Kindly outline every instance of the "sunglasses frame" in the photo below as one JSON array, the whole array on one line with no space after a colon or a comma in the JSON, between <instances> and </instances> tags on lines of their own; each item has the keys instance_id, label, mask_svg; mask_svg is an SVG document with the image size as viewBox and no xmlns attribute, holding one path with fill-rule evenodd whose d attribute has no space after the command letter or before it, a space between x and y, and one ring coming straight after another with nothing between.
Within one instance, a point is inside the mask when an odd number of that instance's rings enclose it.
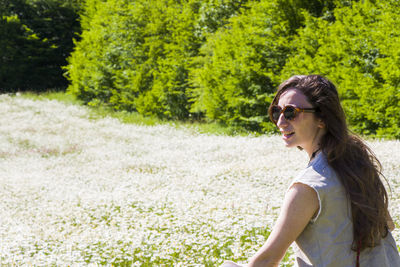
<instances>
[{"instance_id":1,"label":"sunglasses frame","mask_svg":"<svg viewBox=\"0 0 400 267\"><path fill-rule=\"evenodd\" d=\"M277 105L275 105L271 107L270 112L270 117L272 121L276 124L278 121L281 114L283 114L285 119L289 121L291 121L295 119L299 113L303 112L306 113L315 113L317 112L317 108L300 108L290 105L285 105L283 109ZM285 113L284 113L287 108L293 108L293 117L289 118L286 117ZM279 116L277 120L274 120L273 111L273 109L276 107L280 109Z\"/></svg>"}]
</instances>

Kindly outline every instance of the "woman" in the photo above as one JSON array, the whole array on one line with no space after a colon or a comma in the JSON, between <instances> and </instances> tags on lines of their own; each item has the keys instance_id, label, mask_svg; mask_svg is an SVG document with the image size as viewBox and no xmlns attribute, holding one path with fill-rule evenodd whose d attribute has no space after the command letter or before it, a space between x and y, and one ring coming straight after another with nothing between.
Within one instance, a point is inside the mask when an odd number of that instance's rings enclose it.
<instances>
[{"instance_id":1,"label":"woman","mask_svg":"<svg viewBox=\"0 0 400 267\"><path fill-rule=\"evenodd\" d=\"M388 211L388 197L381 179L381 165L370 149L357 137L349 133L336 88L329 80L316 74L308 76L294 76L281 84L269 109L270 118L277 126L287 147L297 147L306 151L310 159L308 166L291 184L286 194L280 215L268 239L261 249L251 258L248 266L277 266L288 248L295 240L295 250L296 266L400 266L400 259L395 242L390 232L395 228ZM222 266L240 266L232 262L227 262Z\"/></svg>"}]
</instances>

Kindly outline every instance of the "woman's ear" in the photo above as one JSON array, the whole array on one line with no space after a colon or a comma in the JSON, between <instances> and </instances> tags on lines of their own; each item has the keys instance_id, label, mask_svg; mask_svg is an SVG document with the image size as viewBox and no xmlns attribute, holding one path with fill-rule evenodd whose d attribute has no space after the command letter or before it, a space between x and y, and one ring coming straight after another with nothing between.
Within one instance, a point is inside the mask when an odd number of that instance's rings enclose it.
<instances>
[{"instance_id":1,"label":"woman's ear","mask_svg":"<svg viewBox=\"0 0 400 267\"><path fill-rule=\"evenodd\" d=\"M323 128L327 127L326 126L323 120L322 119L318 119L318 127L323 129Z\"/></svg>"}]
</instances>

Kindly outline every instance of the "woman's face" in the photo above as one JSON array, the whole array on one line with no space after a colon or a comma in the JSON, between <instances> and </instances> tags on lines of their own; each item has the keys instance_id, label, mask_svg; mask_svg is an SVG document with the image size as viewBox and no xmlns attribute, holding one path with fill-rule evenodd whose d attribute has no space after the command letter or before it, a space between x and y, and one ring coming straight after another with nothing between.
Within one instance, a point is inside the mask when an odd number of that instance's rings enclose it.
<instances>
[{"instance_id":1,"label":"woman's face","mask_svg":"<svg viewBox=\"0 0 400 267\"><path fill-rule=\"evenodd\" d=\"M321 138L325 133L324 124L321 120L316 117L314 113L308 113L300 112L294 119L288 120L281 114L277 122L277 126L282 134L282 137L287 147L301 147L308 152L309 156L311 156L313 152L317 150L319 146L319 142ZM293 88L286 91L281 95L278 102L278 106L282 109L286 106L290 105L299 108L314 108L308 101L305 95L300 91Z\"/></svg>"}]
</instances>

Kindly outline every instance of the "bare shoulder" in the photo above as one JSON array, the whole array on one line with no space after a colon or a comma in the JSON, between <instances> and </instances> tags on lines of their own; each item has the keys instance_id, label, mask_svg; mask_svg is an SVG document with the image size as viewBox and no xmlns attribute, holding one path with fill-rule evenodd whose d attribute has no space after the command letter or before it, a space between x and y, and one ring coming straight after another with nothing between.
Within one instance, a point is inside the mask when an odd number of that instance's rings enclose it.
<instances>
[{"instance_id":1,"label":"bare shoulder","mask_svg":"<svg viewBox=\"0 0 400 267\"><path fill-rule=\"evenodd\" d=\"M291 200L291 199L295 199L298 201L310 201L318 203L318 196L316 190L314 189L310 186L300 182L295 182L289 189L286 195L286 199Z\"/></svg>"},{"instance_id":2,"label":"bare shoulder","mask_svg":"<svg viewBox=\"0 0 400 267\"><path fill-rule=\"evenodd\" d=\"M291 218L299 216L303 217L305 219L304 223L305 223L312 219L318 212L319 208L319 201L317 193L313 188L305 184L301 183L294 183L289 189L285 196L285 198L282 209L283 216L288 216L285 218Z\"/></svg>"},{"instance_id":3,"label":"bare shoulder","mask_svg":"<svg viewBox=\"0 0 400 267\"><path fill-rule=\"evenodd\" d=\"M314 192L315 194L315 190L312 187L301 182L294 182L289 189L290 190L292 189L297 191L306 192Z\"/></svg>"}]
</instances>

